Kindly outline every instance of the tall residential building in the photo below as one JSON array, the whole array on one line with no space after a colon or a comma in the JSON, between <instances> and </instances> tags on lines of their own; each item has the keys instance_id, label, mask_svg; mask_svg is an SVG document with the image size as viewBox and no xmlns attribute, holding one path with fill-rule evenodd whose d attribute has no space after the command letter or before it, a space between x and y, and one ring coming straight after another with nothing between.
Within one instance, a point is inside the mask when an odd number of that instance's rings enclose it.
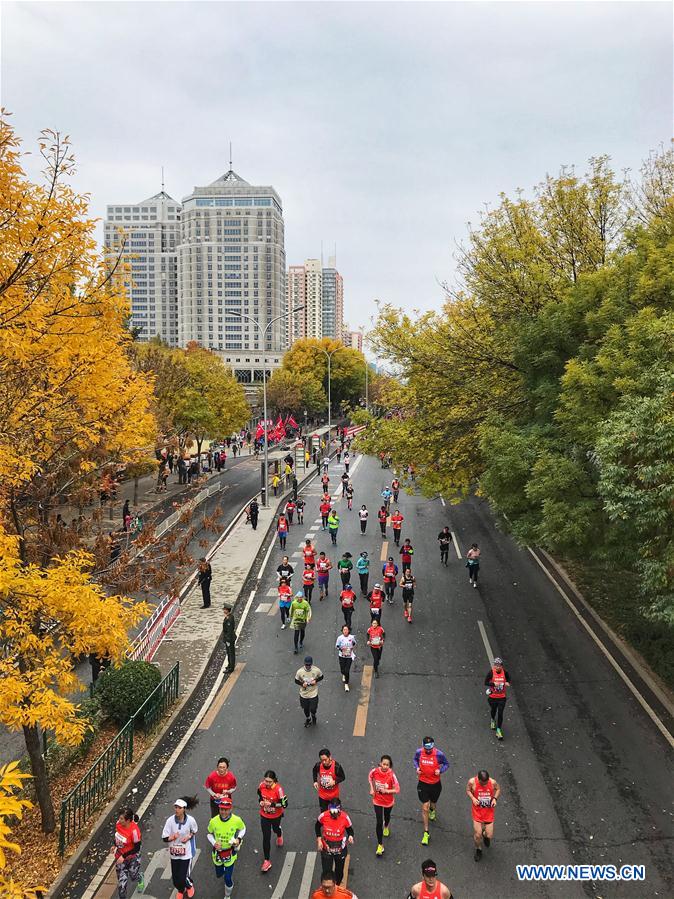
<instances>
[{"instance_id":1,"label":"tall residential building","mask_svg":"<svg viewBox=\"0 0 674 899\"><path fill-rule=\"evenodd\" d=\"M197 187L183 200L180 243L178 248L179 344L183 346L192 340L217 352L234 370L238 380L245 384L261 384L263 352L269 368L277 367L286 341L285 321L280 320L271 325L263 341L259 329L249 321L234 313L241 313L260 322L263 329L285 311L285 270L284 225L281 199L272 186L252 186L231 170L207 186Z\"/></svg>"},{"instance_id":2,"label":"tall residential building","mask_svg":"<svg viewBox=\"0 0 674 899\"><path fill-rule=\"evenodd\" d=\"M286 329L288 346L292 345L297 339L309 337L320 338L325 335L323 324L323 270L319 259L307 259L303 265L290 266L287 273L286 290L286 308L288 312L299 306L305 307L300 311L288 316L288 325Z\"/></svg>"},{"instance_id":3,"label":"tall residential building","mask_svg":"<svg viewBox=\"0 0 674 899\"><path fill-rule=\"evenodd\" d=\"M323 291L322 300L322 332L324 336L341 339L343 323L343 280L336 268L336 257L329 257L328 266L322 270Z\"/></svg>"},{"instance_id":4,"label":"tall residential building","mask_svg":"<svg viewBox=\"0 0 674 899\"><path fill-rule=\"evenodd\" d=\"M286 295L288 315L286 319L286 346L290 347L297 340L306 336L305 317L305 308L298 312L292 312L293 309L306 306L306 271L303 265L298 266L289 266L286 281Z\"/></svg>"},{"instance_id":5,"label":"tall residential building","mask_svg":"<svg viewBox=\"0 0 674 899\"><path fill-rule=\"evenodd\" d=\"M356 349L363 353L363 335L361 331L350 331L348 325L345 325L343 331L343 336L342 341L346 347Z\"/></svg>"},{"instance_id":6,"label":"tall residential building","mask_svg":"<svg viewBox=\"0 0 674 899\"><path fill-rule=\"evenodd\" d=\"M158 336L172 346L177 346L179 339L178 321L177 246L179 241L181 206L162 189L158 194L138 204L107 206L104 228L104 243L106 255L112 266L119 255L121 262L129 267L128 276L124 275L131 302L131 324L138 332L138 340L148 340Z\"/></svg>"}]
</instances>

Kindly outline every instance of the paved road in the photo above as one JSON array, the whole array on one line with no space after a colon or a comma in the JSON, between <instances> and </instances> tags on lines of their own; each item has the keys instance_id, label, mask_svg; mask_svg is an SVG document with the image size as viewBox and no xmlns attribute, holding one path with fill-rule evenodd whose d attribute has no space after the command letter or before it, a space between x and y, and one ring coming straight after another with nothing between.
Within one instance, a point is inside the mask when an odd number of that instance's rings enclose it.
<instances>
[{"instance_id":1,"label":"paved road","mask_svg":"<svg viewBox=\"0 0 674 899\"><path fill-rule=\"evenodd\" d=\"M200 792L203 800L196 812L201 853L194 870L198 897L221 897L222 886L213 876L205 834L209 814L202 781L220 754L228 755L240 783L235 805L250 829L236 869L235 895L242 899L306 899L319 880L312 826L319 806L311 785L311 769L321 747L328 746L347 771L341 797L356 827L347 883L361 899L400 898L418 877L419 862L430 854L457 897L640 897L672 895L672 757L668 745L529 555L496 530L486 505L473 500L454 508L406 494L399 503L405 518L402 535L413 539L418 592L413 625L403 620L400 597L383 611L387 639L380 678L361 694L362 672L371 659L363 646L367 615L358 607L354 619L360 650L349 695L344 693L333 645L342 620L336 599L338 576L332 575L333 596L324 604L315 599L305 647L324 672L317 728L304 729L293 678L301 658L292 654L292 636L270 606L280 552L275 546L240 641L242 669L225 702L192 737L143 820L145 862L149 865L146 896L166 899L172 894L160 831L176 796ZM515 878L516 863L644 863L647 881L636 884L520 883ZM423 734L431 733L450 760L429 848L420 847L421 828L412 758ZM291 800L284 821L285 849L272 849L273 871L260 875L261 843L255 791L265 769L274 767ZM469 804L464 792L466 780L485 766L503 787L496 818L496 839L479 865L473 861ZM367 549L376 569L383 545L375 519L364 538L359 533L356 515L337 503L342 520L336 553L315 523L318 487L308 487L306 527L293 528L289 546L296 553L306 531L336 561L340 552ZM392 755L401 786L384 858L375 859L374 817L367 792L366 773L384 751ZM506 712L504 743L497 743L489 727L483 681L489 662L485 639L505 660L513 684ZM457 535L462 552L475 539L482 548L481 585L471 589L463 562L453 553L448 570L440 566L436 535L446 522ZM372 459L360 459L354 473L355 508L365 501L373 518L386 473ZM365 736L353 736L358 706L369 697ZM112 895L102 888L96 899Z\"/></svg>"}]
</instances>

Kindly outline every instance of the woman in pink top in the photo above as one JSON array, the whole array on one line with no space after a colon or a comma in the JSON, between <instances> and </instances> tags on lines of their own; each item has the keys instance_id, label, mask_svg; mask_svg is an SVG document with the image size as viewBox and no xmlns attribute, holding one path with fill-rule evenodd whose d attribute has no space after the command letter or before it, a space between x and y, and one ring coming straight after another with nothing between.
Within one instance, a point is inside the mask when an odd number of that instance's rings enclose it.
<instances>
[{"instance_id":1,"label":"woman in pink top","mask_svg":"<svg viewBox=\"0 0 674 899\"><path fill-rule=\"evenodd\" d=\"M384 854L383 838L390 835L389 827L392 808L395 801L395 795L400 792L400 786L393 769L391 756L384 754L381 758L379 766L372 769L368 775L369 787L373 802L376 818L376 828L377 844L376 855L380 856Z\"/></svg>"}]
</instances>

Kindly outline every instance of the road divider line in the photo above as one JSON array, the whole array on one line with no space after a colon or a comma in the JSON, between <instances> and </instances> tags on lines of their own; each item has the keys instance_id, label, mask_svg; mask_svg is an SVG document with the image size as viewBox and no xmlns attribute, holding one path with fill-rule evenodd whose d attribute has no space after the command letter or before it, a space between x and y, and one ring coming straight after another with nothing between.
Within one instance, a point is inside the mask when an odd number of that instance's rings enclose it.
<instances>
[{"instance_id":1,"label":"road divider line","mask_svg":"<svg viewBox=\"0 0 674 899\"><path fill-rule=\"evenodd\" d=\"M478 626L482 639L488 659L490 665L491 665L495 656L494 656L483 622L480 620L478 620Z\"/></svg>"},{"instance_id":2,"label":"road divider line","mask_svg":"<svg viewBox=\"0 0 674 899\"><path fill-rule=\"evenodd\" d=\"M269 617L273 617L276 614L277 610L277 604L272 602L271 607L267 613Z\"/></svg>"},{"instance_id":3,"label":"road divider line","mask_svg":"<svg viewBox=\"0 0 674 899\"><path fill-rule=\"evenodd\" d=\"M206 730L210 728L226 700L232 691L244 668L246 663L240 662L235 665L234 672L230 674L227 680L217 696L215 698L200 723L198 729L201 730Z\"/></svg>"},{"instance_id":4,"label":"road divider line","mask_svg":"<svg viewBox=\"0 0 674 899\"><path fill-rule=\"evenodd\" d=\"M362 673L361 686L353 733L353 736L363 737L365 736L373 673L373 666L369 665L364 665Z\"/></svg>"},{"instance_id":5,"label":"road divider line","mask_svg":"<svg viewBox=\"0 0 674 899\"><path fill-rule=\"evenodd\" d=\"M388 542L389 541L385 540L382 545L380 561L386 561L388 557Z\"/></svg>"},{"instance_id":6,"label":"road divider line","mask_svg":"<svg viewBox=\"0 0 674 899\"><path fill-rule=\"evenodd\" d=\"M305 864L299 891L297 899L309 899L312 883L317 854L316 852L308 852Z\"/></svg>"},{"instance_id":7,"label":"road divider line","mask_svg":"<svg viewBox=\"0 0 674 899\"><path fill-rule=\"evenodd\" d=\"M296 852L288 852L284 860L282 869L276 886L271 896L271 899L282 899L289 882L294 864L296 855Z\"/></svg>"},{"instance_id":8,"label":"road divider line","mask_svg":"<svg viewBox=\"0 0 674 899\"><path fill-rule=\"evenodd\" d=\"M565 601L578 620L617 673L638 702L668 742L671 748L674 748L674 737L664 725L652 708L635 686L613 656L604 645L570 599L532 549L526 547L543 572Z\"/></svg>"},{"instance_id":9,"label":"road divider line","mask_svg":"<svg viewBox=\"0 0 674 899\"><path fill-rule=\"evenodd\" d=\"M462 552L460 548L458 538L455 532L451 532L456 553L458 558L462 560Z\"/></svg>"},{"instance_id":10,"label":"road divider line","mask_svg":"<svg viewBox=\"0 0 674 899\"><path fill-rule=\"evenodd\" d=\"M441 493L440 495L440 499L443 507L446 507L446 503Z\"/></svg>"},{"instance_id":11,"label":"road divider line","mask_svg":"<svg viewBox=\"0 0 674 899\"><path fill-rule=\"evenodd\" d=\"M270 544L269 548L265 556L257 576L257 581L261 580L266 566L274 546L275 540L273 539Z\"/></svg>"},{"instance_id":12,"label":"road divider line","mask_svg":"<svg viewBox=\"0 0 674 899\"><path fill-rule=\"evenodd\" d=\"M346 890L348 883L348 878L350 862L350 852L346 858L343 876L343 885Z\"/></svg>"},{"instance_id":13,"label":"road divider line","mask_svg":"<svg viewBox=\"0 0 674 899\"><path fill-rule=\"evenodd\" d=\"M273 603L264 603L260 603L256 608L256 613L262 613L267 614L271 605L273 608Z\"/></svg>"}]
</instances>

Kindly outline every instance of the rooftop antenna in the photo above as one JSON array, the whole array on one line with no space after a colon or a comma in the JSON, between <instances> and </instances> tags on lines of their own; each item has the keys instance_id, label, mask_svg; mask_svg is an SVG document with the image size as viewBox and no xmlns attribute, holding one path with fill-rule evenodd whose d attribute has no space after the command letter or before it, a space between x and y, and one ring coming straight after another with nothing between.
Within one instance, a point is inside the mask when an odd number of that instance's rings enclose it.
<instances>
[{"instance_id":1,"label":"rooftop antenna","mask_svg":"<svg viewBox=\"0 0 674 899\"><path fill-rule=\"evenodd\" d=\"M230 140L229 147L229 161L230 171L234 170L233 169L232 158L232 143Z\"/></svg>"},{"instance_id":2,"label":"rooftop antenna","mask_svg":"<svg viewBox=\"0 0 674 899\"><path fill-rule=\"evenodd\" d=\"M324 267L323 247L323 241L321 241L321 269L325 268Z\"/></svg>"},{"instance_id":3,"label":"rooftop antenna","mask_svg":"<svg viewBox=\"0 0 674 899\"><path fill-rule=\"evenodd\" d=\"M336 243L335 241L334 250L334 264L336 271L337 269L337 258L336 247Z\"/></svg>"},{"instance_id":4,"label":"rooftop antenna","mask_svg":"<svg viewBox=\"0 0 674 899\"><path fill-rule=\"evenodd\" d=\"M164 168L162 165L161 170L161 187L163 193L164 191L165 186L164 177Z\"/></svg>"}]
</instances>

